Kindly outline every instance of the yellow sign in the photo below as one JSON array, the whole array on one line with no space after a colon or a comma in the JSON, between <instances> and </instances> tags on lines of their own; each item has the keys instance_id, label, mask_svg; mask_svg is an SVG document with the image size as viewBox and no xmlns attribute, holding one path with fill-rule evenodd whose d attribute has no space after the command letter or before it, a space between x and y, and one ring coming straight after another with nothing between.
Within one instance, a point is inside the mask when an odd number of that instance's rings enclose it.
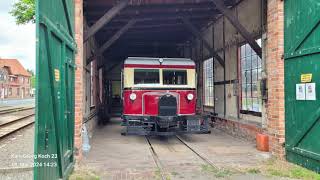
<instances>
[{"instance_id":1,"label":"yellow sign","mask_svg":"<svg viewBox=\"0 0 320 180\"><path fill-rule=\"evenodd\" d=\"M56 82L60 81L60 71L57 69L54 70L55 77L55 81L58 81Z\"/></svg>"},{"instance_id":2,"label":"yellow sign","mask_svg":"<svg viewBox=\"0 0 320 180\"><path fill-rule=\"evenodd\" d=\"M312 81L312 74L302 74L301 77L301 82L303 83L307 83Z\"/></svg>"}]
</instances>

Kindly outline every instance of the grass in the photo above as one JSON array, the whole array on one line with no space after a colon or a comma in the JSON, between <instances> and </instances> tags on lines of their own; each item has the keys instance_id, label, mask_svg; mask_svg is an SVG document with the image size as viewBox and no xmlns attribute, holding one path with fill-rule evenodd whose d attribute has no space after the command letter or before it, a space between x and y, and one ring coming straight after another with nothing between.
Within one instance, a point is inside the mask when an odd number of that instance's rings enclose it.
<instances>
[{"instance_id":1,"label":"grass","mask_svg":"<svg viewBox=\"0 0 320 180\"><path fill-rule=\"evenodd\" d=\"M180 174L176 172L171 172L171 175L176 176Z\"/></svg>"},{"instance_id":2,"label":"grass","mask_svg":"<svg viewBox=\"0 0 320 180\"><path fill-rule=\"evenodd\" d=\"M100 180L100 177L95 174L94 172L85 170L78 170L76 171L75 171L70 175L69 180Z\"/></svg>"},{"instance_id":3,"label":"grass","mask_svg":"<svg viewBox=\"0 0 320 180\"><path fill-rule=\"evenodd\" d=\"M261 165L261 167L248 169L247 170L246 172L252 174L261 174L266 176L270 176L281 177L297 179L310 180L320 180L320 175L315 172L309 170L300 166L295 165L287 162L275 159L270 159Z\"/></svg>"},{"instance_id":4,"label":"grass","mask_svg":"<svg viewBox=\"0 0 320 180\"><path fill-rule=\"evenodd\" d=\"M154 174L155 174L155 179L157 180L161 180L162 178L161 171L158 167L157 169ZM169 175L165 175L164 179L165 178L167 180L171 180L171 179Z\"/></svg>"},{"instance_id":5,"label":"grass","mask_svg":"<svg viewBox=\"0 0 320 180\"><path fill-rule=\"evenodd\" d=\"M201 170L204 172L212 174L217 178L221 178L230 176L234 173L232 171L224 168L217 168L210 165L203 165L205 164L201 165Z\"/></svg>"},{"instance_id":6,"label":"grass","mask_svg":"<svg viewBox=\"0 0 320 180\"><path fill-rule=\"evenodd\" d=\"M260 170L255 168L250 168L252 169L248 169L247 172L251 174L259 174L262 172Z\"/></svg>"}]
</instances>

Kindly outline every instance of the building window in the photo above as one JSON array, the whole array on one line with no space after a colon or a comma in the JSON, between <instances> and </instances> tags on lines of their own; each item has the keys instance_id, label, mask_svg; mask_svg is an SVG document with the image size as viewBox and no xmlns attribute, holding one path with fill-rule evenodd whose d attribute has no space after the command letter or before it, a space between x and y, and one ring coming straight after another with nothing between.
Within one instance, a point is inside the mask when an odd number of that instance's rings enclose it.
<instances>
[{"instance_id":1,"label":"building window","mask_svg":"<svg viewBox=\"0 0 320 180\"><path fill-rule=\"evenodd\" d=\"M135 69L134 72L134 84L159 84L160 80L159 75L159 69Z\"/></svg>"},{"instance_id":2,"label":"building window","mask_svg":"<svg viewBox=\"0 0 320 180\"><path fill-rule=\"evenodd\" d=\"M95 96L94 91L95 89L94 84L95 86L94 81L94 64L92 61L90 64L90 105L91 107L95 106Z\"/></svg>"},{"instance_id":3,"label":"building window","mask_svg":"<svg viewBox=\"0 0 320 180\"><path fill-rule=\"evenodd\" d=\"M12 88L9 88L9 96L13 95L12 94Z\"/></svg>"},{"instance_id":4,"label":"building window","mask_svg":"<svg viewBox=\"0 0 320 180\"><path fill-rule=\"evenodd\" d=\"M163 83L166 85L187 85L187 71L185 70L163 70Z\"/></svg>"},{"instance_id":5,"label":"building window","mask_svg":"<svg viewBox=\"0 0 320 180\"><path fill-rule=\"evenodd\" d=\"M242 113L251 112L261 112L261 98L259 97L258 88L258 83L261 78L262 63L260 58L250 46L249 44L245 44L241 46L240 46L241 78L241 107ZM256 41L261 47L261 39L260 39Z\"/></svg>"},{"instance_id":6,"label":"building window","mask_svg":"<svg viewBox=\"0 0 320 180\"><path fill-rule=\"evenodd\" d=\"M20 88L17 88L17 96L19 96L20 92Z\"/></svg>"},{"instance_id":7,"label":"building window","mask_svg":"<svg viewBox=\"0 0 320 180\"><path fill-rule=\"evenodd\" d=\"M204 90L204 105L207 106L214 106L214 86L213 69L213 58L211 58L206 60L205 60L203 64L203 68Z\"/></svg>"}]
</instances>

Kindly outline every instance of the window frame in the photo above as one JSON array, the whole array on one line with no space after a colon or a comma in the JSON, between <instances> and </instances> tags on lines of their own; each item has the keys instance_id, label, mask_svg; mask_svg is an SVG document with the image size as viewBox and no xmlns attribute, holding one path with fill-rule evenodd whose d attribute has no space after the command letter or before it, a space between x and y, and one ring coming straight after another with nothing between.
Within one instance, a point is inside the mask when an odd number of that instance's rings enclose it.
<instances>
[{"instance_id":1,"label":"window frame","mask_svg":"<svg viewBox=\"0 0 320 180\"><path fill-rule=\"evenodd\" d=\"M160 70L162 71L162 77L160 77L160 79L162 78L162 85L169 86L184 86L188 85L188 73L187 69L170 69L166 68L168 69L164 69ZM169 84L165 83L165 80L164 75L165 71L178 72L180 71L181 72L185 73L185 83L183 84Z\"/></svg>"},{"instance_id":2,"label":"window frame","mask_svg":"<svg viewBox=\"0 0 320 180\"><path fill-rule=\"evenodd\" d=\"M214 61L212 57L203 61L202 65L203 71L203 86L204 84L203 91L203 106L206 107L214 107L214 96L215 98L214 91ZM211 78L210 75L208 78L207 73L208 75L211 71ZM208 86L206 85L208 84L207 80L210 82ZM210 89L212 88L211 93L212 91L212 95L210 92ZM206 64L210 64L210 66L206 66ZM209 96L208 94L209 92ZM211 67L211 70L210 69Z\"/></svg>"},{"instance_id":3,"label":"window frame","mask_svg":"<svg viewBox=\"0 0 320 180\"><path fill-rule=\"evenodd\" d=\"M238 68L239 88L239 104L240 114L252 115L255 116L262 117L262 103L261 105L262 99L259 95L258 87L260 79L259 78L259 73L260 73L260 77L261 79L262 66L262 59L254 52L255 53L252 52L253 50L249 44L247 42L243 42L238 44ZM248 45L249 45L249 46L251 50L250 59L251 57L251 62L250 69L248 69L249 70L251 75L250 79L250 83L245 82L246 87L248 87L249 84L251 88L251 96L248 98L253 99L256 98L258 101L260 108L259 106L259 111L248 110L243 108L243 91L242 93L243 86L243 82L242 75L244 71L247 71L247 68L246 70L243 70L242 65L242 61L243 57L241 57L241 47ZM257 90L258 95L255 97L253 97L252 86L253 83L252 78L252 74L253 70L256 70L257 72L257 76L255 84L256 84ZM260 58L260 66L258 65L254 68L252 68L252 57L255 56L257 57L257 61L258 63ZM262 45L262 37L257 37L256 40L257 42L259 39ZM248 57L246 54L244 57ZM246 97L247 100L248 97Z\"/></svg>"},{"instance_id":4,"label":"window frame","mask_svg":"<svg viewBox=\"0 0 320 180\"><path fill-rule=\"evenodd\" d=\"M133 85L136 86L151 85L160 85L161 83L161 78L160 69L152 68L135 68L133 71ZM135 71L137 70L157 70L158 72L158 83L135 83L135 76L136 78Z\"/></svg>"}]
</instances>

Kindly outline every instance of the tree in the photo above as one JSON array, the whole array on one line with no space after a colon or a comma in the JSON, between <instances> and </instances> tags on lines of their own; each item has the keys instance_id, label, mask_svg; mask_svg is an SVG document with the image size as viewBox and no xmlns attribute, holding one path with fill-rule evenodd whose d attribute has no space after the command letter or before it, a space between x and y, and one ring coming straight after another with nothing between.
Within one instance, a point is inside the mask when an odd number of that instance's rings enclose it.
<instances>
[{"instance_id":1,"label":"tree","mask_svg":"<svg viewBox=\"0 0 320 180\"><path fill-rule=\"evenodd\" d=\"M30 79L31 81L31 87L34 88L35 88L35 84L36 80L35 82L36 79L34 71L30 69L27 69L27 70L31 75Z\"/></svg>"},{"instance_id":2,"label":"tree","mask_svg":"<svg viewBox=\"0 0 320 180\"><path fill-rule=\"evenodd\" d=\"M27 73L28 71L33 77L35 75L34 71L31 69L27 69Z\"/></svg>"},{"instance_id":3,"label":"tree","mask_svg":"<svg viewBox=\"0 0 320 180\"><path fill-rule=\"evenodd\" d=\"M10 12L11 15L14 16L18 25L30 23L29 22L35 23L35 0L20 0L13 5L13 9Z\"/></svg>"},{"instance_id":4,"label":"tree","mask_svg":"<svg viewBox=\"0 0 320 180\"><path fill-rule=\"evenodd\" d=\"M36 84L36 77L34 75L30 78L31 80L31 87L34 88L35 88Z\"/></svg>"}]
</instances>

